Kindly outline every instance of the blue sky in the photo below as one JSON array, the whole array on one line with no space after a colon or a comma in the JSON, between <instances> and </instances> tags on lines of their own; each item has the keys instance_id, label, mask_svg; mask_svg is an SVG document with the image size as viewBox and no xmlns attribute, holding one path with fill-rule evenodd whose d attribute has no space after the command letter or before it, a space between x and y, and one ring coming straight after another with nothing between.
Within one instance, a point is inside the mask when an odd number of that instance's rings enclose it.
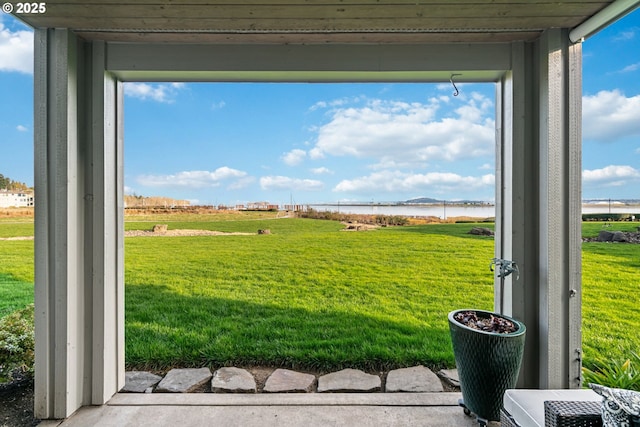
<instances>
[{"instance_id":1,"label":"blue sky","mask_svg":"<svg viewBox=\"0 0 640 427\"><path fill-rule=\"evenodd\" d=\"M419 197L494 201L494 133L495 108L493 84L460 84L461 95L453 97L451 84L350 84L175 83L171 84L127 83L125 87L125 184L128 194L186 199L198 204L232 204L263 201L280 204L294 203L396 201ZM640 199L640 10L636 11L583 43L583 199ZM0 174L33 185L33 36L31 30L13 17L0 13Z\"/></svg>"}]
</instances>

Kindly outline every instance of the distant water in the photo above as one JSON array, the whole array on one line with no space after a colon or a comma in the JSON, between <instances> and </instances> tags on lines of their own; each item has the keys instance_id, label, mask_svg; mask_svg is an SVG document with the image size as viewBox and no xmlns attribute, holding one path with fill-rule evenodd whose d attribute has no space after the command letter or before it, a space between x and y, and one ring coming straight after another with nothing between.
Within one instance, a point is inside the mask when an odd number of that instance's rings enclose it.
<instances>
[{"instance_id":1,"label":"distant water","mask_svg":"<svg viewBox=\"0 0 640 427\"><path fill-rule=\"evenodd\" d=\"M375 204L369 205L363 205L323 204L321 205L309 205L313 210L356 214L379 215L392 215L414 217L420 217L431 216L443 218L464 216L482 218L495 217L495 207L491 205L482 206L440 205L379 205Z\"/></svg>"},{"instance_id":2,"label":"distant water","mask_svg":"<svg viewBox=\"0 0 640 427\"><path fill-rule=\"evenodd\" d=\"M603 213L610 213L633 214L640 214L640 206L636 205L613 205L609 208L608 204L603 204L601 205L583 205L582 210L582 214Z\"/></svg>"},{"instance_id":3,"label":"distant water","mask_svg":"<svg viewBox=\"0 0 640 427\"><path fill-rule=\"evenodd\" d=\"M459 217L486 218L495 217L495 206L491 205L473 206L449 205L421 205L417 206L405 205L376 205L378 204L364 205L330 204L323 204L319 205L308 205L308 207L318 211L324 211L357 214L380 215L392 215L414 217L434 216L444 219L452 217ZM628 206L614 205L610 207L607 205L585 205L582 209L582 213L640 213L640 206Z\"/></svg>"}]
</instances>

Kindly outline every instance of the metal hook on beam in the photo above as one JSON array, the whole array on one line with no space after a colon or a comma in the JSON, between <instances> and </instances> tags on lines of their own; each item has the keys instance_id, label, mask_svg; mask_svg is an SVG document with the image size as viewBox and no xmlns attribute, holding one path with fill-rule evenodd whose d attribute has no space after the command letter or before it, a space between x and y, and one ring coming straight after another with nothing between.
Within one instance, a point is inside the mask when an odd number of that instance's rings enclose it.
<instances>
[{"instance_id":1,"label":"metal hook on beam","mask_svg":"<svg viewBox=\"0 0 640 427\"><path fill-rule=\"evenodd\" d=\"M460 76L463 74L451 74L450 81L455 90L455 91L453 94L453 96L458 96L460 92L459 91L455 83L454 82L454 77L456 76Z\"/></svg>"}]
</instances>

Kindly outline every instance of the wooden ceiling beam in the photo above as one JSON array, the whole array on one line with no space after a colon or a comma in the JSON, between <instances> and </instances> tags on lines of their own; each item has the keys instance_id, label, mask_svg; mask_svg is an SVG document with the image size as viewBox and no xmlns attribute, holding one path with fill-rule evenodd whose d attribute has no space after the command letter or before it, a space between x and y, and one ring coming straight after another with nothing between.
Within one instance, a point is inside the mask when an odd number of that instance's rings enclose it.
<instances>
[{"instance_id":1,"label":"wooden ceiling beam","mask_svg":"<svg viewBox=\"0 0 640 427\"><path fill-rule=\"evenodd\" d=\"M203 5L185 4L178 6L159 4L121 4L116 6L111 4L54 4L47 3L47 10L45 18L69 17L75 19L96 18L107 17L111 19L134 18L152 19L156 18L195 19L216 19L279 20L298 19L302 20L333 19L370 19L385 20L408 19L447 19L439 25L449 25L449 19L483 19L492 18L496 19L525 18L584 17L585 14L592 15L606 6L606 2L580 4L574 3L561 3L549 9L534 3L523 4L516 7L506 4L464 4L453 7L449 4L419 5L320 5Z\"/></svg>"},{"instance_id":2,"label":"wooden ceiling beam","mask_svg":"<svg viewBox=\"0 0 640 427\"><path fill-rule=\"evenodd\" d=\"M103 40L113 42L185 43L240 44L319 44L342 43L371 44L399 44L452 43L503 43L515 41L528 41L537 39L540 35L541 31L485 33L357 33L320 33L290 34L286 33L272 34L189 33L117 32L99 32L83 31L76 33L81 37L88 40Z\"/></svg>"},{"instance_id":3,"label":"wooden ceiling beam","mask_svg":"<svg viewBox=\"0 0 640 427\"><path fill-rule=\"evenodd\" d=\"M50 0L45 3L47 12L17 15L23 21L36 28L68 28L87 39L117 41L241 43L474 43L522 41L536 39L544 30L552 28L574 28L611 4L614 0L494 0L490 2L477 0L193 0Z\"/></svg>"},{"instance_id":4,"label":"wooden ceiling beam","mask_svg":"<svg viewBox=\"0 0 640 427\"><path fill-rule=\"evenodd\" d=\"M513 32L517 30L540 30L548 28L572 28L580 23L581 19L577 17L519 17L497 18L451 18L447 19L424 17L426 18L394 19L385 18L379 19L372 18L364 19L278 19L274 18L250 19L226 19L202 17L198 18L183 18L179 19L162 17L97 17L77 18L69 16L49 17L44 18L32 18L31 23L36 27L72 28L77 31L102 30L114 30L152 32L184 31L203 32L248 32L252 33L263 32L407 32L411 31L422 32Z\"/></svg>"}]
</instances>

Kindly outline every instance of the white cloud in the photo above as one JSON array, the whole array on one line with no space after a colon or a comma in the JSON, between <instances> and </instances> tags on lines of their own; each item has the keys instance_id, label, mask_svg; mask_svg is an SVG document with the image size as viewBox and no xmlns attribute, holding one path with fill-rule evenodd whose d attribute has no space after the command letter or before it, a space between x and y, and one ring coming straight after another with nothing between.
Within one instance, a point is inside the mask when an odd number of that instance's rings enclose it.
<instances>
[{"instance_id":1,"label":"white cloud","mask_svg":"<svg viewBox=\"0 0 640 427\"><path fill-rule=\"evenodd\" d=\"M589 170L584 170L582 176L584 184L589 186L606 187L610 187L627 185L631 185L633 182L640 181L640 171L628 165L610 165L601 169Z\"/></svg>"},{"instance_id":2,"label":"white cloud","mask_svg":"<svg viewBox=\"0 0 640 427\"><path fill-rule=\"evenodd\" d=\"M214 110L221 109L225 107L226 105L225 101L220 101L212 103L211 109Z\"/></svg>"},{"instance_id":3,"label":"white cloud","mask_svg":"<svg viewBox=\"0 0 640 427\"><path fill-rule=\"evenodd\" d=\"M630 28L620 32L619 34L614 37L614 41L625 41L632 40L634 39L636 34L639 29L638 27L634 27Z\"/></svg>"},{"instance_id":4,"label":"white cloud","mask_svg":"<svg viewBox=\"0 0 640 427\"><path fill-rule=\"evenodd\" d=\"M600 91L595 95L583 97L583 135L585 140L594 140L604 142L612 142L621 138L633 135L640 135L640 120L638 120L638 111L640 111L640 95L627 97L617 89L612 91Z\"/></svg>"},{"instance_id":5,"label":"white cloud","mask_svg":"<svg viewBox=\"0 0 640 427\"><path fill-rule=\"evenodd\" d=\"M350 103L357 102L362 98L358 97L354 97L352 98L341 98L328 101L319 101L317 102L309 108L309 111L315 111L319 109L323 109L331 107L333 108L341 106Z\"/></svg>"},{"instance_id":6,"label":"white cloud","mask_svg":"<svg viewBox=\"0 0 640 427\"><path fill-rule=\"evenodd\" d=\"M326 101L319 101L317 102L309 108L309 111L315 111L315 110L327 108L328 104Z\"/></svg>"},{"instance_id":7,"label":"white cloud","mask_svg":"<svg viewBox=\"0 0 640 427\"><path fill-rule=\"evenodd\" d=\"M169 175L142 175L135 180L141 185L152 187L182 187L195 188L218 187L226 183L228 188L242 188L254 180L246 172L226 167L221 167L213 171L185 171Z\"/></svg>"},{"instance_id":8,"label":"white cloud","mask_svg":"<svg viewBox=\"0 0 640 427\"><path fill-rule=\"evenodd\" d=\"M12 31L4 26L0 20L0 71L11 72L18 72L28 74L33 74L33 39L34 41L33 31L24 30Z\"/></svg>"},{"instance_id":9,"label":"white cloud","mask_svg":"<svg viewBox=\"0 0 640 427\"><path fill-rule=\"evenodd\" d=\"M129 82L124 84L125 95L143 100L151 100L164 103L173 103L178 91L185 87L184 83L172 83L168 84L164 83L160 84L136 83Z\"/></svg>"},{"instance_id":10,"label":"white cloud","mask_svg":"<svg viewBox=\"0 0 640 427\"><path fill-rule=\"evenodd\" d=\"M318 175L325 174L333 174L333 171L328 168L324 167L320 167L316 168L313 168L309 170L314 174Z\"/></svg>"},{"instance_id":11,"label":"white cloud","mask_svg":"<svg viewBox=\"0 0 640 427\"><path fill-rule=\"evenodd\" d=\"M299 149L294 149L289 152L282 155L282 159L284 163L290 166L294 166L299 164L303 162L307 155L306 151Z\"/></svg>"},{"instance_id":12,"label":"white cloud","mask_svg":"<svg viewBox=\"0 0 640 427\"><path fill-rule=\"evenodd\" d=\"M368 169L375 170L397 169L410 168L413 166L411 162L399 162L392 159L386 158L375 164L367 165ZM421 165L426 168L429 165L425 164Z\"/></svg>"},{"instance_id":13,"label":"white cloud","mask_svg":"<svg viewBox=\"0 0 640 427\"><path fill-rule=\"evenodd\" d=\"M316 160L325 158L324 152L319 148L317 147L313 147L308 153L310 158Z\"/></svg>"},{"instance_id":14,"label":"white cloud","mask_svg":"<svg viewBox=\"0 0 640 427\"><path fill-rule=\"evenodd\" d=\"M18 131L23 132L27 132L28 130L28 128L22 125L18 125L16 128Z\"/></svg>"},{"instance_id":15,"label":"white cloud","mask_svg":"<svg viewBox=\"0 0 640 427\"><path fill-rule=\"evenodd\" d=\"M492 173L478 177L462 176L457 174L434 172L423 174L415 174L398 171L379 171L369 175L351 180L342 180L333 190L339 192L386 193L441 193L445 192L450 194L467 192L493 188L495 184L495 177Z\"/></svg>"},{"instance_id":16,"label":"white cloud","mask_svg":"<svg viewBox=\"0 0 640 427\"><path fill-rule=\"evenodd\" d=\"M620 72L623 73L636 71L640 69L640 63L634 63L623 68Z\"/></svg>"},{"instance_id":17,"label":"white cloud","mask_svg":"<svg viewBox=\"0 0 640 427\"><path fill-rule=\"evenodd\" d=\"M481 170L493 170L494 168L494 166L488 163L485 163L478 168Z\"/></svg>"},{"instance_id":18,"label":"white cloud","mask_svg":"<svg viewBox=\"0 0 640 427\"><path fill-rule=\"evenodd\" d=\"M311 159L319 159L328 156L346 156L376 160L379 165L420 164L436 160L450 161L492 154L494 149L494 141L495 135L492 102L481 95L473 94L465 105L458 108L452 116L439 119L435 115L442 104L448 102L439 98L431 98L427 104L379 100L367 100L366 105L359 107L339 107L334 110L329 122L319 128L315 146L308 152Z\"/></svg>"},{"instance_id":19,"label":"white cloud","mask_svg":"<svg viewBox=\"0 0 640 427\"><path fill-rule=\"evenodd\" d=\"M300 179L281 176L266 176L261 178L260 179L260 185L263 190L285 190L308 191L317 191L323 189L324 185L321 181L308 179Z\"/></svg>"},{"instance_id":20,"label":"white cloud","mask_svg":"<svg viewBox=\"0 0 640 427\"><path fill-rule=\"evenodd\" d=\"M447 91L451 90L452 94L454 92L453 85L452 87L451 83L440 83L436 85L437 90L442 91ZM460 83L459 83L456 83L456 85L459 89L462 84Z\"/></svg>"}]
</instances>

